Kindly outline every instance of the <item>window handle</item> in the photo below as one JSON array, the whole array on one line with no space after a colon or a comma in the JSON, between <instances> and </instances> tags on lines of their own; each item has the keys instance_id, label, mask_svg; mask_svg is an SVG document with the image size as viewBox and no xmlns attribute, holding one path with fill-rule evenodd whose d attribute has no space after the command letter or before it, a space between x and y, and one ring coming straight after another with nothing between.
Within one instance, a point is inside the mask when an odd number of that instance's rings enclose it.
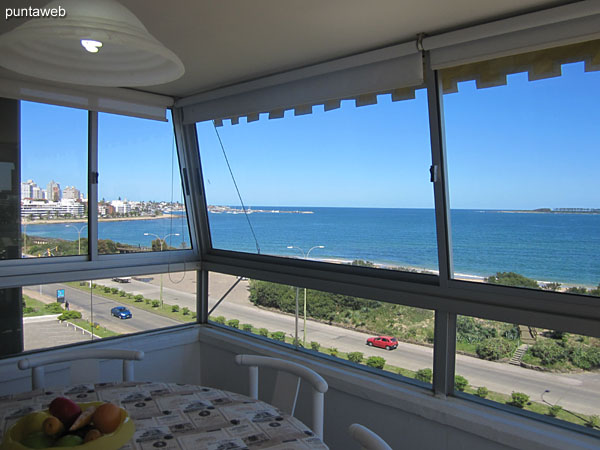
<instances>
[{"instance_id":1,"label":"window handle","mask_svg":"<svg viewBox=\"0 0 600 450\"><path fill-rule=\"evenodd\" d=\"M436 165L432 165L430 168L430 181L435 183L436 182L438 181L438 166Z\"/></svg>"}]
</instances>

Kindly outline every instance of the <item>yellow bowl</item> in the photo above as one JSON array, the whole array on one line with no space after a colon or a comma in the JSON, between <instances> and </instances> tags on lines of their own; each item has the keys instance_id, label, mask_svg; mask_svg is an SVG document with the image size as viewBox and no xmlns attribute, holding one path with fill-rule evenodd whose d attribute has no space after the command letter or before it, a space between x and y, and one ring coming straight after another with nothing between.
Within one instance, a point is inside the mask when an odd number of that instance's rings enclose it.
<instances>
[{"instance_id":1,"label":"yellow bowl","mask_svg":"<svg viewBox=\"0 0 600 450\"><path fill-rule=\"evenodd\" d=\"M64 447L48 447L54 450L72 450L75 448L85 450L117 450L127 443L132 437L135 431L135 426L128 414L124 409L120 408L121 416L121 423L117 429L112 433L104 435L96 440L76 446ZM0 450L31 450L31 448L20 443L25 437L26 431L24 418L20 418L13 426L8 429L0 446ZM84 410L92 406L99 406L105 402L91 402L89 403L82 403L78 405Z\"/></svg>"}]
</instances>

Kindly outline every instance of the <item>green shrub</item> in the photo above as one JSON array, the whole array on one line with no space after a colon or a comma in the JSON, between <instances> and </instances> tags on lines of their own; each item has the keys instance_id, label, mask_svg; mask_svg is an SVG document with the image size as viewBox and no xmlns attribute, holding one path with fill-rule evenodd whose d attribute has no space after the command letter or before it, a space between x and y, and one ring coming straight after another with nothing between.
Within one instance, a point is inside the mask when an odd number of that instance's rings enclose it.
<instances>
[{"instance_id":1,"label":"green shrub","mask_svg":"<svg viewBox=\"0 0 600 450\"><path fill-rule=\"evenodd\" d=\"M271 338L277 341L284 342L285 342L285 333L281 331L278 331L271 333Z\"/></svg>"},{"instance_id":2,"label":"green shrub","mask_svg":"<svg viewBox=\"0 0 600 450\"><path fill-rule=\"evenodd\" d=\"M239 327L239 320L237 319L232 319L227 321L227 325L234 328L238 329Z\"/></svg>"},{"instance_id":3,"label":"green shrub","mask_svg":"<svg viewBox=\"0 0 600 450\"><path fill-rule=\"evenodd\" d=\"M519 274L512 272L499 272L485 279L485 281L491 284L497 284L509 286L522 287L537 289L540 287L536 281Z\"/></svg>"},{"instance_id":4,"label":"green shrub","mask_svg":"<svg viewBox=\"0 0 600 450\"><path fill-rule=\"evenodd\" d=\"M131 299L132 297L133 299L133 295L132 293L128 293L126 294L127 298Z\"/></svg>"},{"instance_id":5,"label":"green shrub","mask_svg":"<svg viewBox=\"0 0 600 450\"><path fill-rule=\"evenodd\" d=\"M329 349L329 352L331 356L337 357L338 353L338 349L333 347Z\"/></svg>"},{"instance_id":6,"label":"green shrub","mask_svg":"<svg viewBox=\"0 0 600 450\"><path fill-rule=\"evenodd\" d=\"M569 348L568 358L574 366L586 370L594 369L600 367L600 348L596 347L591 347L583 345L576 345Z\"/></svg>"},{"instance_id":7,"label":"green shrub","mask_svg":"<svg viewBox=\"0 0 600 450\"><path fill-rule=\"evenodd\" d=\"M145 300L145 304L148 305L150 305L151 301L150 299L143 299Z\"/></svg>"},{"instance_id":8,"label":"green shrub","mask_svg":"<svg viewBox=\"0 0 600 450\"><path fill-rule=\"evenodd\" d=\"M360 364L363 360L363 353L361 352L352 352L347 355L349 361Z\"/></svg>"},{"instance_id":9,"label":"green shrub","mask_svg":"<svg viewBox=\"0 0 600 450\"><path fill-rule=\"evenodd\" d=\"M128 294L125 291L121 290L119 291L119 295L120 297L124 297Z\"/></svg>"},{"instance_id":10,"label":"green shrub","mask_svg":"<svg viewBox=\"0 0 600 450\"><path fill-rule=\"evenodd\" d=\"M311 349L315 351L319 351L320 349L320 343L319 343L315 341L311 341L310 343Z\"/></svg>"},{"instance_id":11,"label":"green shrub","mask_svg":"<svg viewBox=\"0 0 600 450\"><path fill-rule=\"evenodd\" d=\"M463 392L468 385L468 380L464 377L460 375L455 375L454 385L456 390Z\"/></svg>"},{"instance_id":12,"label":"green shrub","mask_svg":"<svg viewBox=\"0 0 600 450\"><path fill-rule=\"evenodd\" d=\"M540 339L529 350L534 356L539 358L542 365L551 365L565 362L567 358L568 352L563 346L550 339Z\"/></svg>"},{"instance_id":13,"label":"green shrub","mask_svg":"<svg viewBox=\"0 0 600 450\"><path fill-rule=\"evenodd\" d=\"M49 303L51 304L46 304L44 307L45 311L51 313L56 314L61 313L64 311L62 305L59 303Z\"/></svg>"},{"instance_id":14,"label":"green shrub","mask_svg":"<svg viewBox=\"0 0 600 450\"><path fill-rule=\"evenodd\" d=\"M160 301L158 300L152 300L152 307L154 308L158 308L160 305Z\"/></svg>"},{"instance_id":15,"label":"green shrub","mask_svg":"<svg viewBox=\"0 0 600 450\"><path fill-rule=\"evenodd\" d=\"M171 310L172 308L172 312L179 312L179 305L172 305Z\"/></svg>"},{"instance_id":16,"label":"green shrub","mask_svg":"<svg viewBox=\"0 0 600 450\"><path fill-rule=\"evenodd\" d=\"M189 315L190 311L188 307L184 307L182 310L182 314L185 315Z\"/></svg>"},{"instance_id":17,"label":"green shrub","mask_svg":"<svg viewBox=\"0 0 600 450\"><path fill-rule=\"evenodd\" d=\"M481 398L486 398L489 393L489 390L484 386L482 386L478 388L476 392L476 395Z\"/></svg>"},{"instance_id":18,"label":"green shrub","mask_svg":"<svg viewBox=\"0 0 600 450\"><path fill-rule=\"evenodd\" d=\"M214 322L218 324L225 324L226 318L223 316L218 316L214 318Z\"/></svg>"},{"instance_id":19,"label":"green shrub","mask_svg":"<svg viewBox=\"0 0 600 450\"><path fill-rule=\"evenodd\" d=\"M241 325L242 330L248 332L252 332L253 326L251 324L245 323Z\"/></svg>"},{"instance_id":20,"label":"green shrub","mask_svg":"<svg viewBox=\"0 0 600 450\"><path fill-rule=\"evenodd\" d=\"M92 289L96 289L98 286L96 283L92 283Z\"/></svg>"},{"instance_id":21,"label":"green shrub","mask_svg":"<svg viewBox=\"0 0 600 450\"><path fill-rule=\"evenodd\" d=\"M479 358L493 361L510 356L515 348L515 343L499 337L494 337L483 340L476 346L476 352Z\"/></svg>"},{"instance_id":22,"label":"green shrub","mask_svg":"<svg viewBox=\"0 0 600 450\"><path fill-rule=\"evenodd\" d=\"M548 414L552 417L557 417L560 412L562 409L562 407L556 404L549 407Z\"/></svg>"},{"instance_id":23,"label":"green shrub","mask_svg":"<svg viewBox=\"0 0 600 450\"><path fill-rule=\"evenodd\" d=\"M384 358L377 356L372 356L367 359L366 364L368 366L373 368L382 369L384 368L386 360Z\"/></svg>"},{"instance_id":24,"label":"green shrub","mask_svg":"<svg viewBox=\"0 0 600 450\"><path fill-rule=\"evenodd\" d=\"M105 293L109 293L111 292L111 288L107 286L103 286L103 288L102 288L104 292Z\"/></svg>"},{"instance_id":25,"label":"green shrub","mask_svg":"<svg viewBox=\"0 0 600 450\"><path fill-rule=\"evenodd\" d=\"M416 373L416 374L415 378L420 381L427 383L431 383L433 374L432 370L428 368L423 368L425 369L419 369Z\"/></svg>"},{"instance_id":26,"label":"green shrub","mask_svg":"<svg viewBox=\"0 0 600 450\"><path fill-rule=\"evenodd\" d=\"M144 299L143 295L139 294L138 294L133 297L136 303L137 302L142 302Z\"/></svg>"},{"instance_id":27,"label":"green shrub","mask_svg":"<svg viewBox=\"0 0 600 450\"><path fill-rule=\"evenodd\" d=\"M597 415L590 415L588 419L585 424L586 426L592 428L596 428L600 427L600 417Z\"/></svg>"},{"instance_id":28,"label":"green shrub","mask_svg":"<svg viewBox=\"0 0 600 450\"><path fill-rule=\"evenodd\" d=\"M512 392L511 397L511 401L508 403L511 405L520 408L524 408L524 407L529 401L529 396L523 393L519 392Z\"/></svg>"},{"instance_id":29,"label":"green shrub","mask_svg":"<svg viewBox=\"0 0 600 450\"><path fill-rule=\"evenodd\" d=\"M111 294L115 295L118 294L119 290L118 288L113 288L115 287L111 288L110 289Z\"/></svg>"},{"instance_id":30,"label":"green shrub","mask_svg":"<svg viewBox=\"0 0 600 450\"><path fill-rule=\"evenodd\" d=\"M197 313L193 312L195 313L192 313L192 318L195 319L197 318Z\"/></svg>"},{"instance_id":31,"label":"green shrub","mask_svg":"<svg viewBox=\"0 0 600 450\"><path fill-rule=\"evenodd\" d=\"M58 320L62 320L60 321L71 319L79 319L83 316L82 315L79 311L64 311L58 318Z\"/></svg>"},{"instance_id":32,"label":"green shrub","mask_svg":"<svg viewBox=\"0 0 600 450\"><path fill-rule=\"evenodd\" d=\"M259 328L258 333L259 335L264 337L268 337L269 333L268 329L264 328Z\"/></svg>"},{"instance_id":33,"label":"green shrub","mask_svg":"<svg viewBox=\"0 0 600 450\"><path fill-rule=\"evenodd\" d=\"M23 312L24 314L28 314L32 313L36 311L36 309L32 307L25 307L23 308Z\"/></svg>"}]
</instances>

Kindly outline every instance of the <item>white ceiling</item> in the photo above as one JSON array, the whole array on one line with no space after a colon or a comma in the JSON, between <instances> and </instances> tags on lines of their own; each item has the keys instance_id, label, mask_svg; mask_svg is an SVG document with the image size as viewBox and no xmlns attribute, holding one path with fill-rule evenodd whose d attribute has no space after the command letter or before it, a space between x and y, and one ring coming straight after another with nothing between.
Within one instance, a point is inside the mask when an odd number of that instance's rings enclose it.
<instances>
[{"instance_id":1,"label":"white ceiling","mask_svg":"<svg viewBox=\"0 0 600 450\"><path fill-rule=\"evenodd\" d=\"M414 39L418 33L435 34L445 31L571 2L550 0L119 0L140 19L154 36L179 56L185 65L186 73L178 80L162 85L145 87L145 91L181 97L283 71ZM24 19L0 20L0 34L22 23ZM5 7L25 7L23 0L2 0L2 14ZM26 6L42 7L50 0L29 0ZM14 73L1 69L0 75L15 77Z\"/></svg>"}]
</instances>

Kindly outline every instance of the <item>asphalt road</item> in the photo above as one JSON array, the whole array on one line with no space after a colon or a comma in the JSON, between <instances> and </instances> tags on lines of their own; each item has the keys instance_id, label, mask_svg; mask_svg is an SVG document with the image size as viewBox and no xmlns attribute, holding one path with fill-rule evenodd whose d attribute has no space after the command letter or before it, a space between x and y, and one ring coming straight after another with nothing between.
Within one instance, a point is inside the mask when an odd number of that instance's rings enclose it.
<instances>
[{"instance_id":1,"label":"asphalt road","mask_svg":"<svg viewBox=\"0 0 600 450\"><path fill-rule=\"evenodd\" d=\"M55 298L57 289L65 289L65 299L70 303L70 309L79 311L83 313L85 318L89 318L91 321L99 323L100 325L118 333L131 333L181 324L180 322L164 317L133 307L129 307L132 313L132 319L120 319L111 315L110 310L114 307L122 304L96 295L92 297L90 293L61 284L50 284L42 286L42 294Z\"/></svg>"},{"instance_id":2,"label":"asphalt road","mask_svg":"<svg viewBox=\"0 0 600 450\"><path fill-rule=\"evenodd\" d=\"M600 414L600 373L596 372L561 374L541 372L507 364L482 360L462 355L456 355L456 372L467 378L472 386L485 386L491 390L508 394L514 391L527 393L533 400L560 404L563 408L587 414ZM306 342L316 341L325 347L334 347L343 352L362 351L366 357L374 355L384 357L389 364L412 370L433 367L433 349L424 346L401 343L397 350L389 351L365 346L367 334L308 320ZM249 323L258 328L263 327L271 331L283 331L289 336L295 336L295 320L293 316L267 311L253 306L247 299L247 282L242 281L232 293L232 299L228 298L219 305L214 315L223 315L228 319L237 318L242 323ZM110 316L110 309L119 303L94 295L94 320L114 331L126 333L174 325L178 322L132 307L133 319L123 320ZM97 283L121 289L155 299L160 297L159 279L156 275L153 280L141 281L133 280L129 283L117 283L110 280L98 280ZM44 293L55 297L57 288L65 288L68 301L88 314L91 294L59 284L44 286ZM196 311L196 295L164 286L163 299L166 304L177 304L181 307L187 306L192 311ZM219 299L223 292L209 292L209 308ZM298 322L299 338L303 338L302 318Z\"/></svg>"}]
</instances>

